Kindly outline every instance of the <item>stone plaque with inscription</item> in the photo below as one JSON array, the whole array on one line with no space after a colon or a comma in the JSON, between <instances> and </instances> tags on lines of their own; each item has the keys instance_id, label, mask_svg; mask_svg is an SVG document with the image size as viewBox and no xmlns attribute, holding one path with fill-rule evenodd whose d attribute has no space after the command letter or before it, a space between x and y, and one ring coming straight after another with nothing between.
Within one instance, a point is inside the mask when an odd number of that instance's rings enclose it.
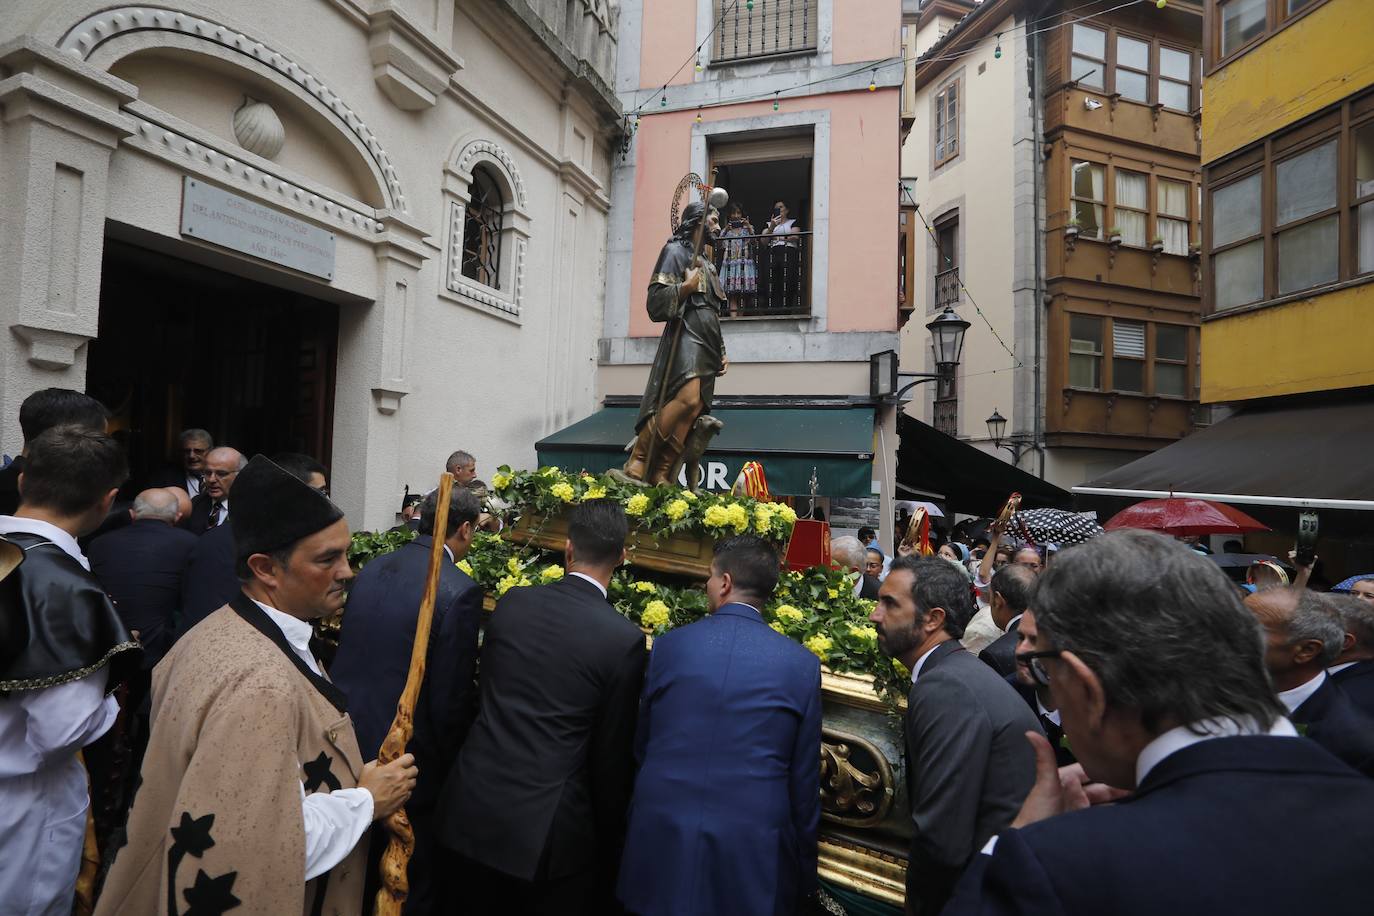
<instances>
[{"instance_id":1,"label":"stone plaque with inscription","mask_svg":"<svg viewBox=\"0 0 1374 916\"><path fill-rule=\"evenodd\" d=\"M332 281L335 264L335 235L331 232L273 208L234 194L200 180L185 177L180 231L184 235Z\"/></svg>"}]
</instances>

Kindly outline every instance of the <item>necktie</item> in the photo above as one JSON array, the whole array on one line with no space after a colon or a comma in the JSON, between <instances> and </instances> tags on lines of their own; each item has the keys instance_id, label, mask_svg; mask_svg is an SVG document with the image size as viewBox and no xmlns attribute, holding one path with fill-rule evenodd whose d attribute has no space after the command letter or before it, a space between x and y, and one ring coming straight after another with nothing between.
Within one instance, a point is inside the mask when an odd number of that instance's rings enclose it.
<instances>
[{"instance_id":1,"label":"necktie","mask_svg":"<svg viewBox=\"0 0 1374 916\"><path fill-rule=\"evenodd\" d=\"M208 521L209 527L217 527L220 522L222 506L221 501L214 501L208 517Z\"/></svg>"}]
</instances>

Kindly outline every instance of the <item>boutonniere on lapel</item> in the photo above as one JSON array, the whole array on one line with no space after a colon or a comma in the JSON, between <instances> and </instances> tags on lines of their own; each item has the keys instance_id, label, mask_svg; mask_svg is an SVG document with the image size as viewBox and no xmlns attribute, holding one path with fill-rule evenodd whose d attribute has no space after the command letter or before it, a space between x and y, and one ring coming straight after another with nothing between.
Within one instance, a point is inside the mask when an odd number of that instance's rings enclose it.
<instances>
[{"instance_id":1,"label":"boutonniere on lapel","mask_svg":"<svg viewBox=\"0 0 1374 916\"><path fill-rule=\"evenodd\" d=\"M168 850L168 916L218 916L240 905L241 901L231 893L238 872L231 871L217 877L211 877L203 870L197 871L194 885L182 892L190 908L183 913L178 909L176 898L177 873L182 861L187 854L200 858L215 844L210 833L215 819L212 813L196 819L187 812L183 812L178 826L170 828L173 841Z\"/></svg>"},{"instance_id":2,"label":"boutonniere on lapel","mask_svg":"<svg viewBox=\"0 0 1374 916\"><path fill-rule=\"evenodd\" d=\"M1069 740L1066 734L1063 734L1059 740L1059 746L1063 749L1070 751L1072 750Z\"/></svg>"},{"instance_id":3,"label":"boutonniere on lapel","mask_svg":"<svg viewBox=\"0 0 1374 916\"><path fill-rule=\"evenodd\" d=\"M1309 728L1309 723L1293 723L1296 730L1299 736L1306 737L1308 736Z\"/></svg>"}]
</instances>

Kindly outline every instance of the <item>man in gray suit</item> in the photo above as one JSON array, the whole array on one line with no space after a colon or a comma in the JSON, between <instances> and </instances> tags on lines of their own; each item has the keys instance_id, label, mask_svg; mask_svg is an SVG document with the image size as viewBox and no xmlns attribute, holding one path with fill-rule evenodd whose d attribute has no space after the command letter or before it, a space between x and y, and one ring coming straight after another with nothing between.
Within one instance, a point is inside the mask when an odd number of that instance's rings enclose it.
<instances>
[{"instance_id":1,"label":"man in gray suit","mask_svg":"<svg viewBox=\"0 0 1374 916\"><path fill-rule=\"evenodd\" d=\"M1025 733L1041 731L1035 716L1010 685L958 643L974 610L967 578L952 564L937 558L906 557L894 561L870 619L877 629L880 649L913 672L905 722L908 790L915 826L907 872L906 910L914 916L939 914L966 864L990 838L1011 823L1035 780L1035 757Z\"/></svg>"}]
</instances>

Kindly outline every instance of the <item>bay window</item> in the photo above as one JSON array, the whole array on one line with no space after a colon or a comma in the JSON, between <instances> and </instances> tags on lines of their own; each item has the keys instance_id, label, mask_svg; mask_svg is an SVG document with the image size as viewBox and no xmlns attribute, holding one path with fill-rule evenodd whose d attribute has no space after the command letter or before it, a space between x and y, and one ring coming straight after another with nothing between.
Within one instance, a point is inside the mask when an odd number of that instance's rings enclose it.
<instances>
[{"instance_id":1,"label":"bay window","mask_svg":"<svg viewBox=\"0 0 1374 916\"><path fill-rule=\"evenodd\" d=\"M1068 367L1068 383L1070 387L1095 390L1100 390L1102 385L1103 319L1095 316L1072 314L1070 318L1070 333Z\"/></svg>"},{"instance_id":2,"label":"bay window","mask_svg":"<svg viewBox=\"0 0 1374 916\"><path fill-rule=\"evenodd\" d=\"M1156 184L1156 235L1163 240L1165 254L1188 255L1190 237L1188 200L1189 188L1188 183L1159 178Z\"/></svg>"},{"instance_id":3,"label":"bay window","mask_svg":"<svg viewBox=\"0 0 1374 916\"><path fill-rule=\"evenodd\" d=\"M1216 308L1226 308L1260 300L1264 295L1264 245L1261 216L1261 174L1255 173L1212 192L1210 212L1212 228L1214 294Z\"/></svg>"},{"instance_id":4,"label":"bay window","mask_svg":"<svg viewBox=\"0 0 1374 916\"><path fill-rule=\"evenodd\" d=\"M1146 353L1145 336L1146 325L1142 322L1113 319L1113 335L1112 388L1118 392L1145 393L1145 357Z\"/></svg>"},{"instance_id":5,"label":"bay window","mask_svg":"<svg viewBox=\"0 0 1374 916\"><path fill-rule=\"evenodd\" d=\"M1076 222L1081 237L1103 239L1103 224L1105 216L1105 187L1104 182L1105 170L1102 165L1075 160L1071 167L1072 220Z\"/></svg>"},{"instance_id":6,"label":"bay window","mask_svg":"<svg viewBox=\"0 0 1374 916\"><path fill-rule=\"evenodd\" d=\"M1148 175L1117 168L1115 172L1115 206L1114 211L1115 225L1121 232L1123 245L1145 247L1147 243L1148 195Z\"/></svg>"}]
</instances>

